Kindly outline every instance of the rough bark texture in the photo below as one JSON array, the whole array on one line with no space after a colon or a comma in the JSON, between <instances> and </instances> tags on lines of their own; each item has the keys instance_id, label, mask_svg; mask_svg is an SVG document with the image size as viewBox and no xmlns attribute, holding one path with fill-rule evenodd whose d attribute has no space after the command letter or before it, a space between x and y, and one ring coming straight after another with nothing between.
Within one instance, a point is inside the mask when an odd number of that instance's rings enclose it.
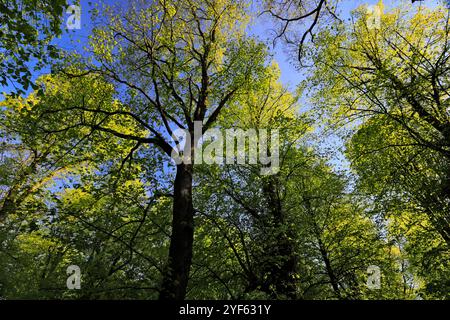
<instances>
[{"instance_id":1,"label":"rough bark texture","mask_svg":"<svg viewBox=\"0 0 450 320\"><path fill-rule=\"evenodd\" d=\"M177 167L176 177L174 183L174 196L173 209L172 232L170 242L168 267L166 272L163 276L163 280L160 295L160 300L182 300L185 298L189 275L192 257L193 239L193 222L194 212L192 200L192 165L179 164Z\"/></svg>"}]
</instances>

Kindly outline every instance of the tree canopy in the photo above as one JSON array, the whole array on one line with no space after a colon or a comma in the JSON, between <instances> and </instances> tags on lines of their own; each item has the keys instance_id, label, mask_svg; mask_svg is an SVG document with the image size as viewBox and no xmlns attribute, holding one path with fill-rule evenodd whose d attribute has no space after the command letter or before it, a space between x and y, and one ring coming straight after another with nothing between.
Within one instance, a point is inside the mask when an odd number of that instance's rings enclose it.
<instances>
[{"instance_id":1,"label":"tree canopy","mask_svg":"<svg viewBox=\"0 0 450 320\"><path fill-rule=\"evenodd\" d=\"M344 14L341 1L263 1L250 5L245 1L139 0L98 5L91 13L92 31L82 51L52 45L51 38L62 34L61 21L66 2L0 1L0 20L8 23L0 28L2 84L22 88L0 100L0 299L272 299L287 300L448 299L450 295L450 40L449 8L437 2L432 7L407 1L389 5L380 1L373 9L361 6ZM283 62L276 59L276 50L285 50L294 65L303 69L295 87L282 80ZM268 39L279 45L274 49L250 31L255 20L265 16L271 20L276 32ZM33 80L32 59L38 59L36 68L48 67L52 71ZM18 14L22 10L38 17L36 21Z\"/></svg>"}]
</instances>

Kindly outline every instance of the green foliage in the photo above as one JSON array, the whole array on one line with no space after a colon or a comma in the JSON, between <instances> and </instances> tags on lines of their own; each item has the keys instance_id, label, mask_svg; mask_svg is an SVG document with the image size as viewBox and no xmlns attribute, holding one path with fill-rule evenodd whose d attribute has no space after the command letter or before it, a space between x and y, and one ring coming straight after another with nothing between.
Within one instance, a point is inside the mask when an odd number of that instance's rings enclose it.
<instances>
[{"instance_id":1,"label":"green foliage","mask_svg":"<svg viewBox=\"0 0 450 320\"><path fill-rule=\"evenodd\" d=\"M370 18L364 8L357 9L353 14L352 23L335 25L331 30L324 30L319 36L315 46L309 50L317 53L313 59L315 66L309 83L314 87L313 100L317 107L330 116L328 123L336 128L347 125L353 135L346 142L346 154L357 177L357 189L370 199L372 213L388 223L387 238L400 250L404 274L412 288L422 297L446 298L445 287L447 275L443 270L447 264L449 240L449 152L448 75L444 70L448 69L449 30L448 26L449 10L439 6L432 9L424 8L413 8L407 3L389 12L383 12L384 8L380 1L381 16L377 25L370 23ZM425 230L418 230L416 225L421 226Z\"/></svg>"},{"instance_id":2,"label":"green foliage","mask_svg":"<svg viewBox=\"0 0 450 320\"><path fill-rule=\"evenodd\" d=\"M86 54L68 56L61 66L61 72L41 76L28 96L7 95L0 106L0 299L158 299L167 279L175 281L173 263L174 229L193 228L193 252L186 244L184 267L190 269L186 298L193 299L448 299L450 290L449 157L449 42L448 11L442 8L411 10L405 5L381 15L381 23L373 29L365 8L356 9L349 22L338 22L331 28L322 28L305 52L313 64L306 79L294 93L280 83L280 71L265 45L245 33L251 14L244 1L134 1L125 9L119 5L104 8L106 23L96 24ZM262 175L263 164L197 164L187 174L168 160L175 146L171 135L176 128L193 132L194 121L202 121L205 128L279 130L280 168L274 175ZM16 17L18 4L12 1L0 18L12 20L0 32L19 41L15 47L2 44L26 63L50 37L63 3L55 0L41 10L55 19L48 29L38 30ZM324 154L317 142L326 137L327 130L333 130L343 141L350 170L338 171L330 154ZM6 72L2 80L26 81L29 72L15 58L0 60L0 68L11 68L12 76ZM81 267L81 290L68 290L66 269L72 264ZM374 289L367 285L369 266L380 267L382 287ZM312 108L300 114L305 91L309 95ZM193 226L181 219L192 213ZM31 10L32 1L24 1L25 10ZM247 143L236 153L251 149ZM317 124L318 114L325 117Z\"/></svg>"},{"instance_id":3,"label":"green foliage","mask_svg":"<svg viewBox=\"0 0 450 320\"><path fill-rule=\"evenodd\" d=\"M16 93L20 94L25 92L31 85L35 90L36 86L31 80L32 72L40 69L54 58L58 56L59 49L51 44L51 40L62 33L61 23L63 18L63 11L66 7L66 0L47 0L43 1L29 0L0 0L0 37L1 41L0 66L0 84L4 86L17 83L21 86ZM30 63L34 64L32 71Z\"/></svg>"}]
</instances>

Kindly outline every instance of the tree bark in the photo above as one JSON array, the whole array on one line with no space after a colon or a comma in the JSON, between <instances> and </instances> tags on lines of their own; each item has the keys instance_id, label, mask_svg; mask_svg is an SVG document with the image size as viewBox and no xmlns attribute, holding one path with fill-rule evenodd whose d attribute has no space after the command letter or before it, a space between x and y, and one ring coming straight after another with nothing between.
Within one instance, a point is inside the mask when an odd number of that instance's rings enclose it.
<instances>
[{"instance_id":1,"label":"tree bark","mask_svg":"<svg viewBox=\"0 0 450 320\"><path fill-rule=\"evenodd\" d=\"M163 277L162 286L159 298L161 300L182 300L185 298L192 258L193 245L194 213L192 198L192 179L193 169L192 164L179 164L177 170L174 185L173 217L172 222L172 231L169 252L168 267Z\"/></svg>"},{"instance_id":2,"label":"tree bark","mask_svg":"<svg viewBox=\"0 0 450 320\"><path fill-rule=\"evenodd\" d=\"M326 272L328 276L334 292L339 299L343 298L340 291L339 284L338 280L335 274L327 251L320 237L320 235L317 235L318 238L319 248L324 264L325 264Z\"/></svg>"},{"instance_id":3,"label":"tree bark","mask_svg":"<svg viewBox=\"0 0 450 320\"><path fill-rule=\"evenodd\" d=\"M267 200L268 210L270 214L269 225L272 225L274 229L270 232L274 237L273 241L266 243L269 247L265 250L273 257L276 256L280 258L277 264L271 263L268 271L269 275L268 279L263 287L267 292L271 293L274 298L280 298L297 299L297 286L295 276L297 272L297 259L295 255L293 242L294 234L290 227L286 227L286 218L279 195L277 191L277 185L279 184L278 177L270 177L263 186L263 191ZM283 227L287 229L282 231Z\"/></svg>"}]
</instances>

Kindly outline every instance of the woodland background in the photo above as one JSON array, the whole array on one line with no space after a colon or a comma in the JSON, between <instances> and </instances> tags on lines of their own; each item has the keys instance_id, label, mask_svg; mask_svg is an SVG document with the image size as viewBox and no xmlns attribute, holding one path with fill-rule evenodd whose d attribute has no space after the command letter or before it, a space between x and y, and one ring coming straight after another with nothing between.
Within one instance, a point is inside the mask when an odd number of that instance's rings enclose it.
<instances>
[{"instance_id":1,"label":"woodland background","mask_svg":"<svg viewBox=\"0 0 450 320\"><path fill-rule=\"evenodd\" d=\"M83 30L65 30L67 2L61 0L0 0L0 82L5 93L0 106L0 299L448 299L450 295L450 49L449 10L445 1L379 1L371 12L365 4L350 11L346 1L328 0L239 1L207 0L112 1L82 4ZM194 121L202 121L205 128L278 129L280 133L280 172L273 176L260 175L261 165L174 165L169 158L175 144L169 137L177 127L192 132ZM301 74L289 85L283 81L276 58L282 53ZM81 269L81 290L68 290L66 269L73 264ZM367 286L368 266L380 267L382 287L373 290ZM265 40L249 31L250 25L263 17L271 27ZM60 40L78 32L89 32L82 45Z\"/></svg>"}]
</instances>

